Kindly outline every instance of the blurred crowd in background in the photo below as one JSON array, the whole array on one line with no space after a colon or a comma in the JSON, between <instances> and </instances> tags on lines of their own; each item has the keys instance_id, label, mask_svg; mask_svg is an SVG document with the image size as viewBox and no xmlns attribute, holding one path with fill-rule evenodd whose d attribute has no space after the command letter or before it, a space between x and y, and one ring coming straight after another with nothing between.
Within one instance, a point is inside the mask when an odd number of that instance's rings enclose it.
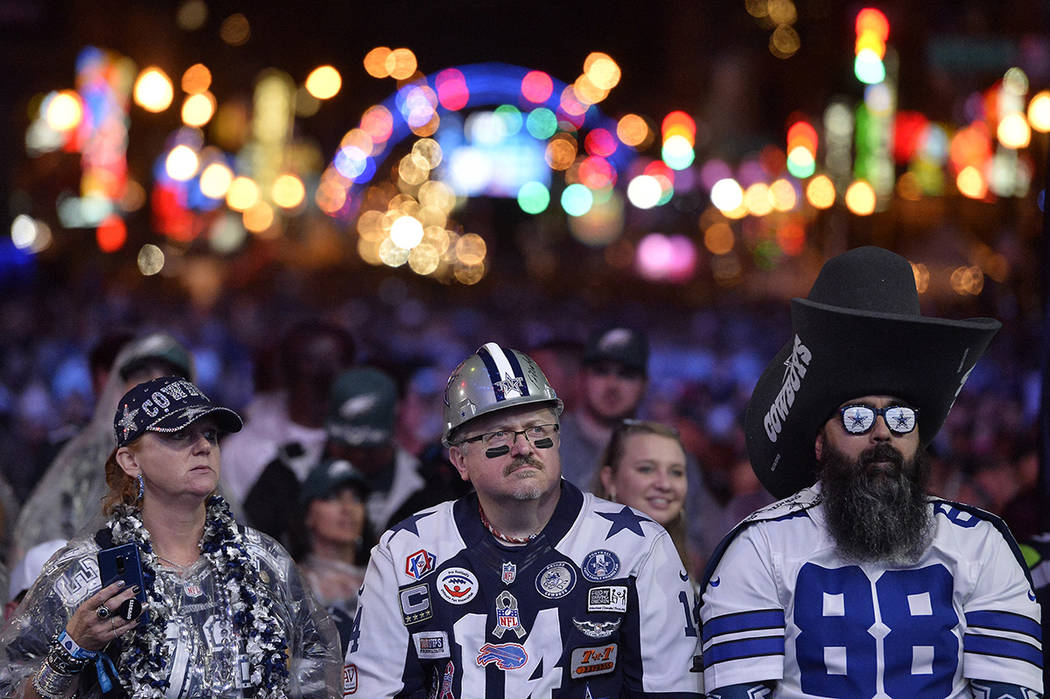
<instances>
[{"instance_id":1,"label":"blurred crowd in background","mask_svg":"<svg viewBox=\"0 0 1050 699\"><path fill-rule=\"evenodd\" d=\"M651 308L640 302L625 302L596 311L579 302L556 302L526 288L510 288L467 306L429 300L393 276L367 297L321 297L287 279L261 290L231 291L207 310L194 306L179 295L123 295L112 286L104 296L86 280L61 289L41 281L0 299L0 325L8 330L0 340L0 473L12 488L8 508L25 500L63 444L90 420L95 402L89 359L106 337L124 331L138 337L149 331L168 332L192 352L199 385L217 401L235 407L251 420L253 406L282 391L281 338L296 321L317 320L343 328L354 341L355 364L380 367L396 379L400 393L396 439L400 446L417 455L440 447L442 394L450 371L480 344L492 340L533 354L571 411L579 399L576 377L589 331L615 322L646 333L651 347L648 388L638 416L673 424L702 473L705 511L687 513L704 524L704 542L696 567L724 533L752 510L770 501L748 464L742 433L744 409L764 364L791 330L785 303L719 305L699 310ZM933 448L935 493L1004 515L1019 540L1039 531L1037 499L1038 458L1035 426L1039 405L1038 324L1009 320L969 379Z\"/></svg>"}]
</instances>

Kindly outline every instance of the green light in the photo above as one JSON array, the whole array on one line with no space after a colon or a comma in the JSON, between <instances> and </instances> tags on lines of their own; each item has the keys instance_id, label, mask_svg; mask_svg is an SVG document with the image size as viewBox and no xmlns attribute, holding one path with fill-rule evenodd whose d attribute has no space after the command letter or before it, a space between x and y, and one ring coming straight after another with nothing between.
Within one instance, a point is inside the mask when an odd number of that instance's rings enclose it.
<instances>
[{"instance_id":1,"label":"green light","mask_svg":"<svg viewBox=\"0 0 1050 699\"><path fill-rule=\"evenodd\" d=\"M787 159L787 168L790 174L799 179L804 179L812 176L815 172L815 161L812 153L804 147L798 146L789 153Z\"/></svg>"},{"instance_id":2,"label":"green light","mask_svg":"<svg viewBox=\"0 0 1050 699\"><path fill-rule=\"evenodd\" d=\"M871 85L880 83L884 81L886 76L885 68L881 59L876 52L869 49L863 49L857 55L855 59L854 70L857 79L863 83Z\"/></svg>"},{"instance_id":3,"label":"green light","mask_svg":"<svg viewBox=\"0 0 1050 699\"><path fill-rule=\"evenodd\" d=\"M504 104L496 108L494 112L501 120L504 124L506 129L506 134L508 137L518 133L522 129L523 119L520 111L512 105Z\"/></svg>"},{"instance_id":4,"label":"green light","mask_svg":"<svg viewBox=\"0 0 1050 699\"><path fill-rule=\"evenodd\" d=\"M661 153L663 161L673 170L682 170L688 167L693 163L695 156L692 144L684 136L678 135L671 135L663 144Z\"/></svg>"},{"instance_id":5,"label":"green light","mask_svg":"<svg viewBox=\"0 0 1050 699\"><path fill-rule=\"evenodd\" d=\"M557 129L557 119L554 113L550 110L546 108L538 108L530 112L526 120L526 127L530 134L534 137L541 140L545 140L553 136Z\"/></svg>"},{"instance_id":6,"label":"green light","mask_svg":"<svg viewBox=\"0 0 1050 699\"><path fill-rule=\"evenodd\" d=\"M581 216L587 213L591 208L593 204L593 194L587 187L578 183L567 186L563 192L561 198L561 204L566 213L573 216Z\"/></svg>"},{"instance_id":7,"label":"green light","mask_svg":"<svg viewBox=\"0 0 1050 699\"><path fill-rule=\"evenodd\" d=\"M525 183L520 189L517 195L517 200L520 207L524 212L531 214L537 214L543 211L549 206L550 195L548 190L541 182L531 181Z\"/></svg>"}]
</instances>

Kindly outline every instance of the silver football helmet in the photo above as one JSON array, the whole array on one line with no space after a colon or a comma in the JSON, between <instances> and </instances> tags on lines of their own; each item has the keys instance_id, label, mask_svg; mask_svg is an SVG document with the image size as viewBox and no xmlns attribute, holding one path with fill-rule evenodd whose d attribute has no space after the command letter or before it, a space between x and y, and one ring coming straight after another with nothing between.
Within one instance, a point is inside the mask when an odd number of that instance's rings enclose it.
<instances>
[{"instance_id":1,"label":"silver football helmet","mask_svg":"<svg viewBox=\"0 0 1050 699\"><path fill-rule=\"evenodd\" d=\"M537 364L524 353L490 342L481 347L458 366L450 376L445 392L443 443L450 447L450 438L461 426L477 417L499 410L524 404L549 403L558 416L563 411L563 404Z\"/></svg>"}]
</instances>

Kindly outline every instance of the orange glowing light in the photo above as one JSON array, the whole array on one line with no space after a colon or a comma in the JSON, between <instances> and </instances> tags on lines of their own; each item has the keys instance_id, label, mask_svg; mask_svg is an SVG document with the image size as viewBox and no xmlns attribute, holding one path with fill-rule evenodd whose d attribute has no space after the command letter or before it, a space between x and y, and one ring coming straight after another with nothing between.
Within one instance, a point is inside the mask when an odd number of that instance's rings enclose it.
<instances>
[{"instance_id":1,"label":"orange glowing light","mask_svg":"<svg viewBox=\"0 0 1050 699\"><path fill-rule=\"evenodd\" d=\"M205 91L188 95L184 101L181 112L181 116L184 123L189 126L200 127L208 123L215 113L217 105L215 98L210 92Z\"/></svg>"},{"instance_id":2,"label":"orange glowing light","mask_svg":"<svg viewBox=\"0 0 1050 699\"><path fill-rule=\"evenodd\" d=\"M530 102L537 104L545 102L550 98L553 92L553 82L551 78L547 73L537 70L533 70L526 74L522 79L521 88L522 95Z\"/></svg>"},{"instance_id":3,"label":"orange glowing light","mask_svg":"<svg viewBox=\"0 0 1050 699\"><path fill-rule=\"evenodd\" d=\"M203 63L197 63L186 70L183 74L181 80L181 86L184 92L191 94L199 93L209 89L212 81L212 76L210 71Z\"/></svg>"},{"instance_id":4,"label":"orange glowing light","mask_svg":"<svg viewBox=\"0 0 1050 699\"><path fill-rule=\"evenodd\" d=\"M387 59L391 53L391 49L385 46L381 46L372 49L368 52L363 60L364 68L369 75L376 78L385 78L389 76L390 72L386 64Z\"/></svg>"},{"instance_id":5,"label":"orange glowing light","mask_svg":"<svg viewBox=\"0 0 1050 699\"><path fill-rule=\"evenodd\" d=\"M404 48L398 48L390 52L385 61L385 67L391 77L397 80L404 80L412 77L416 71L418 66L416 57L410 49Z\"/></svg>"},{"instance_id":6,"label":"orange glowing light","mask_svg":"<svg viewBox=\"0 0 1050 699\"><path fill-rule=\"evenodd\" d=\"M83 109L79 95L74 90L64 90L55 94L46 101L44 119L50 128L56 131L62 132L71 130L80 124L83 116Z\"/></svg>"},{"instance_id":7,"label":"orange glowing light","mask_svg":"<svg viewBox=\"0 0 1050 699\"><path fill-rule=\"evenodd\" d=\"M869 50L876 54L881 59L885 58L886 48L885 41L872 31L867 31L857 36L855 44L855 54L859 54L862 50Z\"/></svg>"},{"instance_id":8,"label":"orange glowing light","mask_svg":"<svg viewBox=\"0 0 1050 699\"><path fill-rule=\"evenodd\" d=\"M809 123L805 121L797 121L790 126L787 132L787 150L789 153L798 147L803 147L812 154L816 155L818 144L818 137L815 128Z\"/></svg>"},{"instance_id":9,"label":"orange glowing light","mask_svg":"<svg viewBox=\"0 0 1050 699\"><path fill-rule=\"evenodd\" d=\"M587 56L584 65L584 73L597 88L607 91L615 87L619 82L621 75L621 71L616 61L607 54L600 52L593 52Z\"/></svg>"},{"instance_id":10,"label":"orange glowing light","mask_svg":"<svg viewBox=\"0 0 1050 699\"><path fill-rule=\"evenodd\" d=\"M634 147L642 146L651 136L650 130L644 119L640 116L636 114L627 114L618 121L616 130L618 138L626 145Z\"/></svg>"},{"instance_id":11,"label":"orange glowing light","mask_svg":"<svg viewBox=\"0 0 1050 699\"><path fill-rule=\"evenodd\" d=\"M969 198L976 199L983 199L987 194L987 183L981 172L975 167L971 165L962 169L957 176L956 183L958 189L960 193Z\"/></svg>"},{"instance_id":12,"label":"orange glowing light","mask_svg":"<svg viewBox=\"0 0 1050 699\"><path fill-rule=\"evenodd\" d=\"M340 91L342 84L342 79L338 70L330 65L323 65L314 69L308 76L305 82L306 89L312 96L319 100L331 99Z\"/></svg>"},{"instance_id":13,"label":"orange glowing light","mask_svg":"<svg viewBox=\"0 0 1050 699\"><path fill-rule=\"evenodd\" d=\"M562 92L559 106L562 111L568 115L579 117L586 113L589 105L582 103L578 98L572 85L568 85Z\"/></svg>"},{"instance_id":14,"label":"orange glowing light","mask_svg":"<svg viewBox=\"0 0 1050 699\"><path fill-rule=\"evenodd\" d=\"M821 209L829 209L834 203L836 194L834 185L830 179L825 175L818 175L810 180L806 187L806 196L807 200L814 208Z\"/></svg>"},{"instance_id":15,"label":"orange glowing light","mask_svg":"<svg viewBox=\"0 0 1050 699\"><path fill-rule=\"evenodd\" d=\"M661 128L663 139L666 140L671 136L676 135L683 135L691 144L695 145L696 124L692 117L683 111L671 111L663 120Z\"/></svg>"},{"instance_id":16,"label":"orange glowing light","mask_svg":"<svg viewBox=\"0 0 1050 699\"><path fill-rule=\"evenodd\" d=\"M362 117L361 122L361 127L372 139L376 143L384 143L390 138L393 128L393 118L389 110L385 107L381 105L376 105L367 109Z\"/></svg>"}]
</instances>

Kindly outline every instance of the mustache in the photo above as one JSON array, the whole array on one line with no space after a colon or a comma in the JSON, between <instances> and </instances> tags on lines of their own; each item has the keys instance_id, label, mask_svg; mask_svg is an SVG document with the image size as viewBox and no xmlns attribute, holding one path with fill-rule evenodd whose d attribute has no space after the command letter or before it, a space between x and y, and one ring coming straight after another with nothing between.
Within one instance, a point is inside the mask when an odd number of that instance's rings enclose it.
<instances>
[{"instance_id":1,"label":"mustache","mask_svg":"<svg viewBox=\"0 0 1050 699\"><path fill-rule=\"evenodd\" d=\"M893 464L897 470L901 469L904 464L904 458L902 453L890 444L886 443L881 443L876 446L862 452L859 458L859 462L866 467L878 462L889 462Z\"/></svg>"},{"instance_id":2,"label":"mustache","mask_svg":"<svg viewBox=\"0 0 1050 699\"><path fill-rule=\"evenodd\" d=\"M517 457L504 468L504 475L510 475L510 474L526 465L539 469L543 468L543 463L531 455Z\"/></svg>"}]
</instances>

